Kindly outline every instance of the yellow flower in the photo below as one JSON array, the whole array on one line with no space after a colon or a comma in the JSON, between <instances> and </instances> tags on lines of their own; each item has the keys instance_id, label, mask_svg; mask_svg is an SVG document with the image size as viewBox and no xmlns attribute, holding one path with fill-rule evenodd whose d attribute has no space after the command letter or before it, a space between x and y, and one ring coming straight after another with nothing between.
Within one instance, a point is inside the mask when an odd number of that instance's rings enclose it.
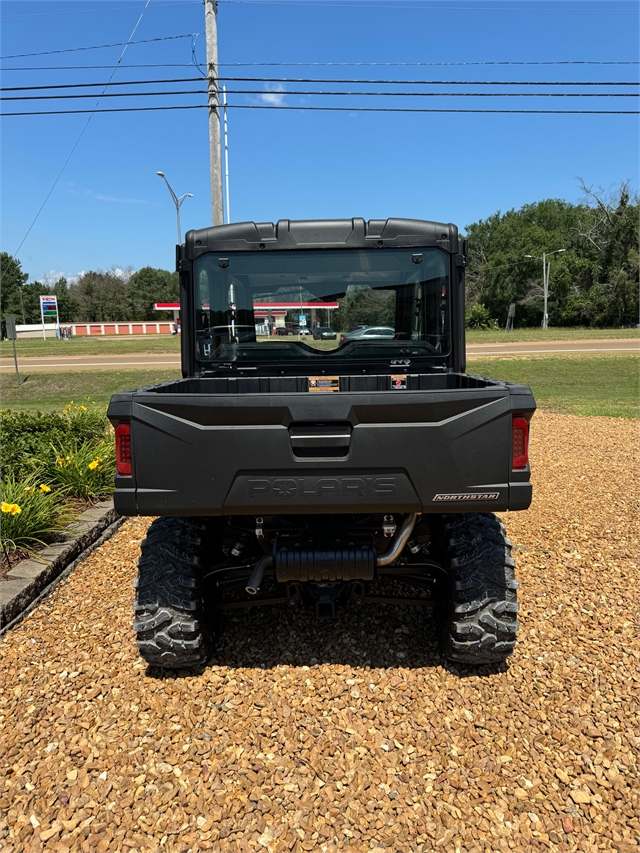
<instances>
[{"instance_id":1,"label":"yellow flower","mask_svg":"<svg viewBox=\"0 0 640 853\"><path fill-rule=\"evenodd\" d=\"M63 466L65 461L63 458L59 457L56 460L56 464L59 466Z\"/></svg>"},{"instance_id":2,"label":"yellow flower","mask_svg":"<svg viewBox=\"0 0 640 853\"><path fill-rule=\"evenodd\" d=\"M21 508L16 504L11 504L6 502L2 502L1 507L1 511L4 513L9 513L13 515L21 513Z\"/></svg>"},{"instance_id":3,"label":"yellow flower","mask_svg":"<svg viewBox=\"0 0 640 853\"><path fill-rule=\"evenodd\" d=\"M94 460L90 463L89 463L88 467L90 470L94 470L98 467L99 463L99 461L98 460Z\"/></svg>"},{"instance_id":4,"label":"yellow flower","mask_svg":"<svg viewBox=\"0 0 640 853\"><path fill-rule=\"evenodd\" d=\"M87 411L87 408L83 405L82 405L78 408L82 411Z\"/></svg>"},{"instance_id":5,"label":"yellow flower","mask_svg":"<svg viewBox=\"0 0 640 853\"><path fill-rule=\"evenodd\" d=\"M41 484L39 488L41 493L45 494L50 492L51 488L45 484Z\"/></svg>"},{"instance_id":6,"label":"yellow flower","mask_svg":"<svg viewBox=\"0 0 640 853\"><path fill-rule=\"evenodd\" d=\"M24 487L24 492L28 495L32 494L33 490L32 487L28 486Z\"/></svg>"}]
</instances>

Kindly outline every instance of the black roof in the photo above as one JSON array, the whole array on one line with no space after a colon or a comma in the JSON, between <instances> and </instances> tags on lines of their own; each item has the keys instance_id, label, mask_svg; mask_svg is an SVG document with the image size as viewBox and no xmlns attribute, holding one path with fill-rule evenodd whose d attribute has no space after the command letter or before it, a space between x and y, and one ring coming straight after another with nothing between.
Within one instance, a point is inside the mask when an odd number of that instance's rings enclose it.
<instances>
[{"instance_id":1,"label":"black roof","mask_svg":"<svg viewBox=\"0 0 640 853\"><path fill-rule=\"evenodd\" d=\"M451 252L458 252L458 229L454 224L412 219L391 218L384 220L365 220L361 218L327 220L280 220L276 223L264 223L244 222L187 231L182 257L192 260L206 252L250 251L256 250L335 249L363 248L438 247Z\"/></svg>"}]
</instances>

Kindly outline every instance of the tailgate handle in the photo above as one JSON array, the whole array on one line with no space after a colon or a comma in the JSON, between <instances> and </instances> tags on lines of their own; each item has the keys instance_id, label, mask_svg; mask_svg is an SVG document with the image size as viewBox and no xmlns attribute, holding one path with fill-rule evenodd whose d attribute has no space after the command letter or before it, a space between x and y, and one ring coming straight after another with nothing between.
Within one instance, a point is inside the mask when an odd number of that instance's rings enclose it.
<instances>
[{"instance_id":1,"label":"tailgate handle","mask_svg":"<svg viewBox=\"0 0 640 853\"><path fill-rule=\"evenodd\" d=\"M332 454L346 455L350 444L352 428L349 423L322 423L318 424L292 424L289 429L291 444L294 451L297 455L301 455L300 450L305 455L327 455L320 452L327 451Z\"/></svg>"}]
</instances>

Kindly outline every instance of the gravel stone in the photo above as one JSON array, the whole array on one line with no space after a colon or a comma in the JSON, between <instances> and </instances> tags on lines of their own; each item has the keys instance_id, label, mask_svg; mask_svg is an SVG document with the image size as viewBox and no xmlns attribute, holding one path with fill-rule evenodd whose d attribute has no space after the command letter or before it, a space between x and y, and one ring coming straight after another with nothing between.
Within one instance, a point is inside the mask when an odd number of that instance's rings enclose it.
<instances>
[{"instance_id":1,"label":"gravel stone","mask_svg":"<svg viewBox=\"0 0 640 853\"><path fill-rule=\"evenodd\" d=\"M602 418L583 418L538 412L532 430L534 504L528 512L503 515L514 548L520 591L522 630L509 665L472 671L447 665L439 655L432 625L420 608L354 605L334 620L318 622L309 614L277 608L231 612L213 659L201 674L153 672L138 657L132 629L132 585L138 553L149 519L128 519L117 534L92 554L0 643L4 691L0 699L1 746L0 847L5 852L159 853L321 851L396 853L535 851L633 853L640 843L637 704L640 681L636 627L638 592L638 429L633 421Z\"/></svg>"}]
</instances>

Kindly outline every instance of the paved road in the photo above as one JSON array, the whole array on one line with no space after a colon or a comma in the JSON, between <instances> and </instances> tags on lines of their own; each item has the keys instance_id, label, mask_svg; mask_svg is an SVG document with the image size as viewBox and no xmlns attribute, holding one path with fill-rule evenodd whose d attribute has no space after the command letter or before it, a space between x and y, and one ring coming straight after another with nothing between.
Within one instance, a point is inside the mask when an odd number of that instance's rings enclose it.
<instances>
[{"instance_id":1,"label":"paved road","mask_svg":"<svg viewBox=\"0 0 640 853\"><path fill-rule=\"evenodd\" d=\"M19 368L24 371L48 371L100 369L108 370L134 368L179 367L180 359L178 355L166 354L141 354L120 354L57 356L19 359ZM600 339L600 340L528 342L501 344L495 343L467 345L467 356L472 357L487 357L503 355L548 355L562 353L589 353L640 352L640 339ZM12 358L1 358L0 363L0 372L14 371L14 363Z\"/></svg>"},{"instance_id":2,"label":"paved road","mask_svg":"<svg viewBox=\"0 0 640 853\"><path fill-rule=\"evenodd\" d=\"M522 354L531 355L569 353L628 352L640 352L640 339L594 339L588 340L534 342L471 344L467 344L467 355L471 357L476 356L517 355Z\"/></svg>"},{"instance_id":3,"label":"paved road","mask_svg":"<svg viewBox=\"0 0 640 853\"><path fill-rule=\"evenodd\" d=\"M79 371L99 369L105 370L161 367L166 368L173 366L179 369L180 365L180 357L169 354L142 354L125 354L119 355L113 354L28 358L18 358L18 365L20 370L25 372L34 371ZM0 372L15 371L13 358L1 358L0 363Z\"/></svg>"}]
</instances>

